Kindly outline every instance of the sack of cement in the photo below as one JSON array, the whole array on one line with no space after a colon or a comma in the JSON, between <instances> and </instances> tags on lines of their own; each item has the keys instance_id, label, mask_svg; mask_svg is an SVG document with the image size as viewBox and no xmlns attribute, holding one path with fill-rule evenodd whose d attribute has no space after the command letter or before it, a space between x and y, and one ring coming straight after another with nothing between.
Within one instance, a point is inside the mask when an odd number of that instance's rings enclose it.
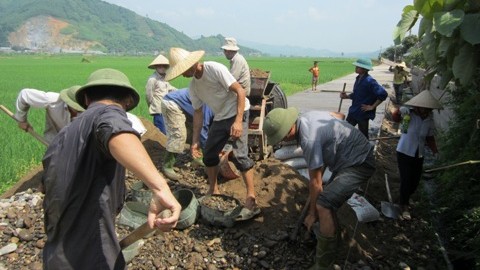
<instances>
[{"instance_id":1,"label":"sack of cement","mask_svg":"<svg viewBox=\"0 0 480 270\"><path fill-rule=\"evenodd\" d=\"M295 157L297 158L293 158L286 160L284 160L283 163L288 165L294 168L295 169L306 168L307 166L306 160L302 157Z\"/></svg>"},{"instance_id":2,"label":"sack of cement","mask_svg":"<svg viewBox=\"0 0 480 270\"><path fill-rule=\"evenodd\" d=\"M380 216L379 211L368 202L365 198L357 194L355 192L347 202L352 208L356 214L357 218L359 222L369 222L373 221L378 220Z\"/></svg>"},{"instance_id":3,"label":"sack of cement","mask_svg":"<svg viewBox=\"0 0 480 270\"><path fill-rule=\"evenodd\" d=\"M275 150L274 156L275 158L280 160L284 160L297 157L301 157L303 156L303 152L300 146L294 145L288 145L282 147L276 151Z\"/></svg>"}]
</instances>

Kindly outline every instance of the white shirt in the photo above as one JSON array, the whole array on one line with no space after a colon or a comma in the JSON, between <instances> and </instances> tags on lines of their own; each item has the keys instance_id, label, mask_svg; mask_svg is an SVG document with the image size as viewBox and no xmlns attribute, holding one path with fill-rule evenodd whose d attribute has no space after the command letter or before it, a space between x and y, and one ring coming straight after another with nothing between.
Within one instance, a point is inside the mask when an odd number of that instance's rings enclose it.
<instances>
[{"instance_id":1,"label":"white shirt","mask_svg":"<svg viewBox=\"0 0 480 270\"><path fill-rule=\"evenodd\" d=\"M230 60L230 71L231 73L234 77L246 91L246 96L249 96L251 88L251 82L250 69L248 64L246 60L241 54L237 52L234 57Z\"/></svg>"},{"instance_id":2,"label":"white shirt","mask_svg":"<svg viewBox=\"0 0 480 270\"><path fill-rule=\"evenodd\" d=\"M408 128L407 133L402 133L398 143L396 151L402 153L411 157L415 157L415 154L418 148L420 158L424 156L425 150L425 140L427 136L434 136L434 123L433 119L431 115L426 118L422 120L420 116L413 112L411 112L410 115L411 119Z\"/></svg>"},{"instance_id":3,"label":"white shirt","mask_svg":"<svg viewBox=\"0 0 480 270\"><path fill-rule=\"evenodd\" d=\"M229 90L229 88L236 80L227 68L227 67L220 63L207 61L203 63L203 73L200 79L193 77L189 88L190 98L194 109L196 110L206 104L211 108L214 114L214 121L218 121L230 118L237 114L237 97L236 93ZM245 105L244 112L250 109L249 99L245 98Z\"/></svg>"},{"instance_id":4,"label":"white shirt","mask_svg":"<svg viewBox=\"0 0 480 270\"><path fill-rule=\"evenodd\" d=\"M146 100L149 107L149 114L153 115L154 114L161 114L161 103L165 95L170 92L177 89L168 82L164 80L165 76L160 74L156 71L148 78L146 85Z\"/></svg>"},{"instance_id":5,"label":"white shirt","mask_svg":"<svg viewBox=\"0 0 480 270\"><path fill-rule=\"evenodd\" d=\"M44 134L45 140L50 143L59 131L71 121L71 115L65 102L60 99L60 94L55 92L46 92L34 89L27 88L21 90L17 98L15 118L22 122L26 122L28 111L30 107L39 108L46 108L46 118Z\"/></svg>"}]
</instances>

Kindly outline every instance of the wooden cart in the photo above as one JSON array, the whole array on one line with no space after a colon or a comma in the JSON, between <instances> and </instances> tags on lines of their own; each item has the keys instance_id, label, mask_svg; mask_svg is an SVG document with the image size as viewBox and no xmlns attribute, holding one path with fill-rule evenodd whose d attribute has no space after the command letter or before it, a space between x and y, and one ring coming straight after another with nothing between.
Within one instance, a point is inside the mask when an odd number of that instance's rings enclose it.
<instances>
[{"instance_id":1,"label":"wooden cart","mask_svg":"<svg viewBox=\"0 0 480 270\"><path fill-rule=\"evenodd\" d=\"M267 138L263 131L263 122L266 114L271 110L278 107L287 108L287 100L285 95L277 83L270 82L270 72L257 69L251 69L251 89L250 94L248 97L250 102L249 133L249 153L254 160L261 160L266 158L272 153L272 147L267 145Z\"/></svg>"}]
</instances>

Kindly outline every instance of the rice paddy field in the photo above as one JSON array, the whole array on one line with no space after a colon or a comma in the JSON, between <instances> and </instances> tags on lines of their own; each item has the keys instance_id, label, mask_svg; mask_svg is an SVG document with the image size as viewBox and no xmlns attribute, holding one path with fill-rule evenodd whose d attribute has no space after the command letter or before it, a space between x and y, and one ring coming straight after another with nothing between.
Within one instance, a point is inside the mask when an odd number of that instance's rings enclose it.
<instances>
[{"instance_id":1,"label":"rice paddy field","mask_svg":"<svg viewBox=\"0 0 480 270\"><path fill-rule=\"evenodd\" d=\"M101 68L115 68L125 73L141 96L141 100L138 107L130 112L140 116L149 118L147 106L144 97L146 81L153 71L146 67L155 57L105 56L56 55L0 55L0 103L15 113L15 102L18 92L24 88L32 88L44 91L58 92L73 85L80 85L85 84L90 73ZM256 68L271 72L270 80L278 83L287 96L303 91L311 88L311 74L307 71L313 64L314 59L318 61L321 70L319 84L324 83L354 72L352 64L353 59L337 58L322 58L318 59L308 58L272 58L260 57L250 58L246 57L251 69ZM19 129L16 122L4 113L0 111L0 139L1 143L0 162L0 195L13 185L32 168L39 166L46 148L29 134ZM43 134L45 119L45 113L43 109L31 108L27 117L29 122L39 134ZM170 82L176 87L181 88L188 87L189 79L181 77ZM228 61L222 56L206 57L204 61L215 61L220 62L228 66Z\"/></svg>"}]
</instances>

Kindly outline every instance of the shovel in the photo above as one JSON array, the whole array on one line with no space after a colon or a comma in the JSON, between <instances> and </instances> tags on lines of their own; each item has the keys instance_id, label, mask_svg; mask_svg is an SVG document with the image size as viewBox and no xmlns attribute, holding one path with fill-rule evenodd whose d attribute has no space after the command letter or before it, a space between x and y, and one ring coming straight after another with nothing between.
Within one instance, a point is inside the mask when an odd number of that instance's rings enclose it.
<instances>
[{"instance_id":1,"label":"shovel","mask_svg":"<svg viewBox=\"0 0 480 270\"><path fill-rule=\"evenodd\" d=\"M31 128L30 128L26 131L30 134L36 139L43 144L48 147L49 145L49 144L42 136L37 133ZM0 105L0 109L14 120L18 122L19 121L15 118L13 113L4 106L2 105Z\"/></svg>"},{"instance_id":2,"label":"shovel","mask_svg":"<svg viewBox=\"0 0 480 270\"><path fill-rule=\"evenodd\" d=\"M135 242L144 237L157 230L156 229L156 228L151 229L148 224L148 222L145 222L128 235L123 238L123 239L119 241L119 244L122 250L126 248ZM172 213L171 212L171 211L167 209L163 211L157 216L165 218L166 217L170 217Z\"/></svg>"},{"instance_id":3,"label":"shovel","mask_svg":"<svg viewBox=\"0 0 480 270\"><path fill-rule=\"evenodd\" d=\"M389 175L385 174L385 183L389 202L381 201L381 211L384 216L394 219L398 219L401 213L400 209L398 205L393 204L388 181L388 176Z\"/></svg>"}]
</instances>

